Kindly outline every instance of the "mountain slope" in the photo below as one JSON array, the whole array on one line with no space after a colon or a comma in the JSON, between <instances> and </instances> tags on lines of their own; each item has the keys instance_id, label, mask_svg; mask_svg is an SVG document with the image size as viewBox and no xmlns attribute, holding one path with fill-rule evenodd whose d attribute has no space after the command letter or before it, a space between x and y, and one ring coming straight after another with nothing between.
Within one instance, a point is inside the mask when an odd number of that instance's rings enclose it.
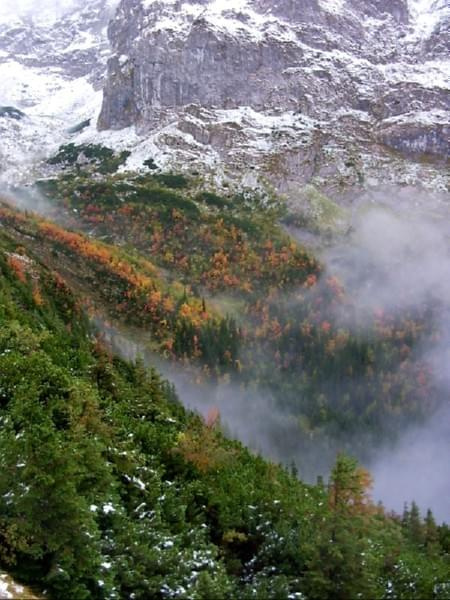
<instances>
[{"instance_id":1,"label":"mountain slope","mask_svg":"<svg viewBox=\"0 0 450 600\"><path fill-rule=\"evenodd\" d=\"M78 143L95 142L133 151L126 167L133 169L142 168L142 162L152 157L159 167L200 171L217 183L232 182L246 186L268 185L295 196L299 184L310 182L342 201L349 195L390 182L403 185L419 185L441 193L447 190L446 161L448 157L449 11L445 1L377 2L328 1L290 2L237 1L223 6L217 2L146 2L123 0L108 30L112 51L105 80L105 63L110 53L105 27L117 3L93 0L86 4L73 3L57 18L44 11L41 18L22 16L0 20L0 73L4 82L0 106L19 108L26 116L18 121L0 116L1 179L6 182L28 181L31 167L43 171L39 161L53 153L60 144L73 140Z\"/></svg>"},{"instance_id":2,"label":"mountain slope","mask_svg":"<svg viewBox=\"0 0 450 600\"><path fill-rule=\"evenodd\" d=\"M449 10L435 4L433 25L421 31L419 24L424 15L417 6L412 15L405 2L286 2L241 1L225 4L208 1L192 3L122 0L108 31L114 54L109 63L99 128L116 130L131 127L148 140L143 146L160 165L182 164L201 171L215 170L245 182L269 180L280 190L294 192L299 183L313 181L334 195L386 181L402 183L420 183L445 190L444 167L447 154L449 66L448 57L433 49L432 35L445 47L449 43L444 29ZM423 165L420 159L427 158L431 164Z\"/></svg>"},{"instance_id":3,"label":"mountain slope","mask_svg":"<svg viewBox=\"0 0 450 600\"><path fill-rule=\"evenodd\" d=\"M356 596L445 599L448 591L448 526L437 527L431 514L423 522L414 503L401 518L387 515L369 499L370 476L351 459L339 456L328 486L302 484L294 475L251 454L239 444L225 439L214 412L206 423L182 409L171 386L140 363L132 365L111 354L91 333L80 301L60 275L49 269L37 254L17 242L31 238L28 219L3 208L0 235L0 445L0 540L0 562L20 580L45 588L51 597L78 600L85 598L195 598L199 600L234 598L307 598L323 600Z\"/></svg>"},{"instance_id":4,"label":"mountain slope","mask_svg":"<svg viewBox=\"0 0 450 600\"><path fill-rule=\"evenodd\" d=\"M2 80L2 89L0 93L0 179L5 185L30 180L30 170L55 151L61 143L73 137L73 130L83 123L85 128L90 120L96 121L101 100L101 88L107 56L109 52L106 36L106 26L112 14L113 3L108 0L94 0L88 3L74 3L58 16L54 7L47 12L44 5L39 11L30 9L31 14L15 12L11 9L4 15L0 14L0 76ZM1 108L9 106L21 110L20 119L12 119Z\"/></svg>"},{"instance_id":5,"label":"mountain slope","mask_svg":"<svg viewBox=\"0 0 450 600\"><path fill-rule=\"evenodd\" d=\"M310 212L292 212L280 199L248 194L223 196L204 188L203 179L155 172L112 174L107 170L118 165L105 148L67 146L50 162L62 162L65 169L56 179L40 181L37 190L46 197L46 209L66 226L83 231L83 235L41 220L17 220L5 209L0 216L16 234L17 243L38 252L85 297L91 309L113 320L108 332L120 324L132 328L131 340L166 357L165 370L186 391L189 383L197 382L183 400L205 413L205 407L218 405L231 432L251 446L283 462L297 461L301 474L313 481L318 473L327 473L339 448L351 451L367 464L373 460L375 450L415 424L422 426L438 409L447 407L446 383L442 379L442 366L446 359L448 288L446 282L449 254L444 212L436 205L431 223L410 209L409 221L385 208L370 208L370 198L350 227L346 213L310 189ZM304 227L327 237L330 256L322 250L325 265L286 233L280 219L294 236ZM432 498L433 507L442 505L438 497ZM248 414L241 420L244 406ZM382 239L384 252L378 251Z\"/></svg>"},{"instance_id":6,"label":"mountain slope","mask_svg":"<svg viewBox=\"0 0 450 600\"><path fill-rule=\"evenodd\" d=\"M123 0L108 30L114 51L105 77L106 25L113 4L106 0L66 0L58 13L28 9L7 20L0 6L0 71L4 84L0 101L1 184L8 187L7 198L28 210L22 213L0 200L0 565L14 580L0 574L0 595L27 594L15 581L39 587L44 597L86 599L142 598L347 600L351 597L446 600L449 590L449 527L437 524L430 510L424 519L414 501L399 517L370 500L370 473L337 451L349 450L368 463L374 447L394 444L403 430L415 482L425 472L430 495L419 498L424 508L432 504L440 521L447 518L449 307L448 204L426 193L391 197L367 192L348 211L338 204L382 179L400 183L421 182L435 191L444 190L447 127L446 3L369 0L242 0L238 2ZM393 446L385 452L394 470L384 480L405 500L411 496L406 464ZM172 386L151 367L155 363L178 386L184 404L198 410L194 415L182 407ZM277 466L224 435L222 427L261 453L291 467ZM314 481L318 472L330 473L328 483L306 484L299 479L297 469ZM291 195L287 202L272 192L272 186ZM427 430L426 443L416 444L422 428ZM294 237L315 247L317 256ZM103 85L104 103L97 127Z\"/></svg>"}]
</instances>

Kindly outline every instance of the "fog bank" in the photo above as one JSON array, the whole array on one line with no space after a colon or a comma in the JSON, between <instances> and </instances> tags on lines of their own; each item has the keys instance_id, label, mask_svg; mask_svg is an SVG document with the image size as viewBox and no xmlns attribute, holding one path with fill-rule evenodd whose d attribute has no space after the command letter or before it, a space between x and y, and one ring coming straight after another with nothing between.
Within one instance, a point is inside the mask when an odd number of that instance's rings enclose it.
<instances>
[{"instance_id":1,"label":"fog bank","mask_svg":"<svg viewBox=\"0 0 450 600\"><path fill-rule=\"evenodd\" d=\"M450 522L450 411L446 405L422 427L409 430L395 446L386 448L375 457L370 469L374 479L374 499L381 499L386 507L401 513L406 502L410 505L413 500L418 504L423 515L429 507L431 508L437 521Z\"/></svg>"},{"instance_id":2,"label":"fog bank","mask_svg":"<svg viewBox=\"0 0 450 600\"><path fill-rule=\"evenodd\" d=\"M351 318L355 318L359 327L367 320L368 325L375 310L402 317L432 307L437 340L416 347L417 357L427 365L440 398L440 406L436 414L430 414L421 426L410 428L405 424L405 431L398 431L399 441L381 451L375 450L369 465L375 480L374 497L382 500L388 509L402 510L404 503L415 500L423 512L430 507L438 520L450 521L450 231L450 205L444 201L435 202L411 190L407 198L397 195L377 197L357 210L348 239L324 251L323 258L328 272L342 280L355 312L335 315L337 319L344 319L346 326L352 326Z\"/></svg>"}]
</instances>

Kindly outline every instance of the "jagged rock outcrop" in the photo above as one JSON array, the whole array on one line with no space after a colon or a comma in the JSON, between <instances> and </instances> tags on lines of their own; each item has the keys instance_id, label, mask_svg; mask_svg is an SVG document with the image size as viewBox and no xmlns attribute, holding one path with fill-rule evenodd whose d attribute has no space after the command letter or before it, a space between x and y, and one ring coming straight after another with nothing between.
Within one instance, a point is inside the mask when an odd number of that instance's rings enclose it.
<instances>
[{"instance_id":1,"label":"jagged rock outcrop","mask_svg":"<svg viewBox=\"0 0 450 600\"><path fill-rule=\"evenodd\" d=\"M443 111L447 110L449 106L449 95L448 90L438 87L426 87L418 83L408 82L400 82L395 84L370 107L371 113L378 119L382 120L408 113L415 110L418 111L425 108L428 112L440 110Z\"/></svg>"},{"instance_id":2,"label":"jagged rock outcrop","mask_svg":"<svg viewBox=\"0 0 450 600\"><path fill-rule=\"evenodd\" d=\"M145 160L152 157L160 167L199 171L221 182L255 185L268 182L285 193L298 188L299 183L311 182L339 198L347 190L356 191L378 181L423 185L441 191L447 187L445 163L449 100L449 33L450 11L447 0L431 0L429 8L422 0L226 0L76 0L61 7L57 18L47 22L43 13L13 14L9 20L0 22L0 105L19 109L25 116L20 119L0 118L0 179L30 178L30 165L54 152L62 142L99 143L132 151L127 166L141 169ZM106 37L106 22L117 8L108 30L110 46ZM103 103L99 91L103 86Z\"/></svg>"},{"instance_id":3,"label":"jagged rock outcrop","mask_svg":"<svg viewBox=\"0 0 450 600\"><path fill-rule=\"evenodd\" d=\"M449 43L439 28L445 28L445 6L438 5L443 17L428 31L420 30L417 13L409 9L407 0L243 0L226 4L205 0L194 1L122 0L108 29L113 55L109 61L102 109L98 123L100 130L120 130L134 125L157 159L164 163L203 163L247 178L250 162L257 177L268 179L283 190L300 181L315 179L328 188L341 189L343 185L361 185L378 169L387 166L387 147L399 152L389 177L410 179L409 163L424 154L441 159L446 150L442 111L448 110L448 61L435 59ZM443 187L442 173L432 172L428 163L424 175L416 165L413 170L426 182ZM406 114L413 127L388 120ZM430 112L424 125L423 112Z\"/></svg>"},{"instance_id":4,"label":"jagged rock outcrop","mask_svg":"<svg viewBox=\"0 0 450 600\"><path fill-rule=\"evenodd\" d=\"M443 123L440 124L427 122L421 123L417 118L413 119L390 123L388 121L378 132L378 136L381 142L393 149L407 156L441 160L448 164L449 153L450 125Z\"/></svg>"}]
</instances>

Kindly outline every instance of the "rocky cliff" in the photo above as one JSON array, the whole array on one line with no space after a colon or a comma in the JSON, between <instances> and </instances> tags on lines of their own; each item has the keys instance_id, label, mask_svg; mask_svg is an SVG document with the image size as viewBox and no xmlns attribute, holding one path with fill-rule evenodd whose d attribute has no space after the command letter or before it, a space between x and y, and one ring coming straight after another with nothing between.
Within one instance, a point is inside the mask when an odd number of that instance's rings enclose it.
<instances>
[{"instance_id":1,"label":"rocky cliff","mask_svg":"<svg viewBox=\"0 0 450 600\"><path fill-rule=\"evenodd\" d=\"M108 32L114 56L110 57L99 126L100 130L134 130L142 142L134 167L147 151L161 166L184 164L203 171L222 171L223 177L248 182L268 180L283 192L295 188L299 182L313 181L334 195L386 180L407 184L421 182L436 189L445 189L444 168L448 153L449 90L448 29L450 9L440 0L425 8L422 1L395 0L230 0L226 2L207 0L121 0ZM126 144L126 135L115 137Z\"/></svg>"},{"instance_id":2,"label":"rocky cliff","mask_svg":"<svg viewBox=\"0 0 450 600\"><path fill-rule=\"evenodd\" d=\"M252 186L269 183L281 192L295 192L300 184L311 183L337 198L385 183L422 186L444 192L447 188L449 100L450 75L449 46L450 8L445 0L159 0L67 0L57 13L55 3L47 2L24 13L10 9L5 19L0 5L0 180L8 182L26 181L42 173L39 161L56 152L59 144L93 142L132 151L126 168L142 168L145 160L151 158L163 169L198 171L220 183Z\"/></svg>"}]
</instances>

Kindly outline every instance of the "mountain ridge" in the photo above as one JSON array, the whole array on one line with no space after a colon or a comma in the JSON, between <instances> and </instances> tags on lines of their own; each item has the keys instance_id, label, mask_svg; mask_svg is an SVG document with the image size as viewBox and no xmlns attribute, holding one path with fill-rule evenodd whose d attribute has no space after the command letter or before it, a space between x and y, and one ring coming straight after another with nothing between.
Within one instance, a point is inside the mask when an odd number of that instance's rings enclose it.
<instances>
[{"instance_id":1,"label":"mountain ridge","mask_svg":"<svg viewBox=\"0 0 450 600\"><path fill-rule=\"evenodd\" d=\"M449 360L450 256L445 172L447 120L446 3L396 0L266 0L238 2L123 0L106 36L112 5L108 0L64 0L64 11L32 13L19 1L15 18L0 21L0 242L0 566L16 578L56 598L146 598L344 600L355 597L445 600L449 590L449 527L436 523L448 518ZM0 573L0 595L29 594ZM370 473L340 451L350 452L376 475L372 502Z\"/></svg>"},{"instance_id":2,"label":"mountain ridge","mask_svg":"<svg viewBox=\"0 0 450 600\"><path fill-rule=\"evenodd\" d=\"M299 186L309 182L341 201L382 184L417 185L442 194L449 188L446 173L448 125L448 38L449 8L438 0L430 7L419 1L412 3L317 1L298 3L233 2L225 9L217 2L146 2L123 0L109 26L112 49L108 48L105 26L111 16L112 3L98 0L87 3L81 12L78 5L50 26L18 17L14 23L0 23L0 72L6 83L0 105L15 106L27 116L17 124L1 118L2 181L29 180L30 172L45 174L44 164L38 162L55 152L60 144L98 142L132 153L124 169L143 169L143 162L151 157L160 168L201 172L216 185L269 186L294 196ZM213 63L215 46L229 57ZM216 77L214 63L230 72L227 76ZM162 81L162 72L166 81L158 91L153 82ZM68 132L84 122L81 132ZM152 72L145 70L158 57ZM123 110L123 103L129 100L131 108Z\"/></svg>"},{"instance_id":3,"label":"mountain ridge","mask_svg":"<svg viewBox=\"0 0 450 600\"><path fill-rule=\"evenodd\" d=\"M99 123L100 129L121 130L131 126L154 143L164 164L190 164L201 170L202 161L230 176L242 180L270 180L279 191L295 193L297 185L313 181L335 197L351 189L360 191L371 178L406 184L420 182L445 190L445 179L438 177L447 154L448 120L448 61L430 53L405 2L276 2L235 2L224 6L219 2L146 2L122 0L108 29L112 48ZM435 170L420 163L423 155L438 163ZM403 119L414 124L407 133L398 111L403 104ZM445 23L448 15L444 6L439 23Z\"/></svg>"}]
</instances>

